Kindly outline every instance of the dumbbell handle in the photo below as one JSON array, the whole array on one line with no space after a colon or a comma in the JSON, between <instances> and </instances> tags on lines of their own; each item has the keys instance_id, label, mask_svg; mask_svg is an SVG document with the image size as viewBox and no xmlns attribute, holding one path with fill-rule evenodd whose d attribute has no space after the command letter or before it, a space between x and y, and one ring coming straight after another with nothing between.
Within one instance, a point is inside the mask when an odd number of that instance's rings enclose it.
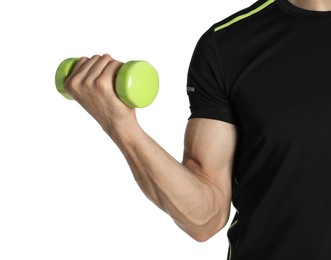
<instances>
[{"instance_id":1,"label":"dumbbell handle","mask_svg":"<svg viewBox=\"0 0 331 260\"><path fill-rule=\"evenodd\" d=\"M121 66L116 77L116 92L119 98L127 105L131 107L140 108L148 106L153 102L157 95L159 87L159 80L158 73L152 65L146 61L129 61ZM57 89L62 95L68 99L73 99L64 89L64 84L66 79L70 74L75 65L79 59L77 58L68 58L61 62L57 69L55 77L55 84Z\"/></svg>"}]
</instances>

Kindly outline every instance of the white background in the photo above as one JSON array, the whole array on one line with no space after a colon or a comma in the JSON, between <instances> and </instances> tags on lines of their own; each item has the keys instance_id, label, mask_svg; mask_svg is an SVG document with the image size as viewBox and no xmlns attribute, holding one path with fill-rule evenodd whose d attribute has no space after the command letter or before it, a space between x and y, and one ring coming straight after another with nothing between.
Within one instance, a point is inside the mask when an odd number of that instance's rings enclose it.
<instances>
[{"instance_id":1,"label":"white background","mask_svg":"<svg viewBox=\"0 0 331 260\"><path fill-rule=\"evenodd\" d=\"M243 1L187 1L171 0L159 2L154 0L80 1L59 0L55 1L11 0L0 3L0 186L0 260L32 259L37 260L132 259L157 260L170 259L226 259L228 244L226 233L228 226L204 244L196 242L178 228L171 219L148 200L138 188L121 153L99 126L76 102L67 100L57 93L54 84L54 73L59 63L65 58L107 53L122 61L145 59L152 63L158 70L161 82L159 94L152 106L138 111L138 117L143 128L180 162L182 156L184 131L189 113L189 105L185 90L187 70L192 53L198 39L212 24L251 4ZM229 223L234 213L232 209Z\"/></svg>"}]
</instances>

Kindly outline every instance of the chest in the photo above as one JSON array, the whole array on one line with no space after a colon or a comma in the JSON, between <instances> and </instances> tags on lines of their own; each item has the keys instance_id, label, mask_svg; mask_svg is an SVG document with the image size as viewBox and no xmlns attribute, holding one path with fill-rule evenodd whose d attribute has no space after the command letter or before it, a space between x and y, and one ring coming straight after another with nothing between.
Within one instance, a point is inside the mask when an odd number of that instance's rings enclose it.
<instances>
[{"instance_id":1,"label":"chest","mask_svg":"<svg viewBox=\"0 0 331 260\"><path fill-rule=\"evenodd\" d=\"M309 30L302 30L294 34L288 33L281 35L272 42L268 41L268 46L263 45L252 47L254 50L247 60L238 71L237 77L233 82L234 93L233 101L240 118L243 131L257 135L267 135L278 136L282 138L292 138L296 135L304 134L312 137L317 134L331 134L331 27L326 28L322 27L323 33L318 32L316 27Z\"/></svg>"}]
</instances>

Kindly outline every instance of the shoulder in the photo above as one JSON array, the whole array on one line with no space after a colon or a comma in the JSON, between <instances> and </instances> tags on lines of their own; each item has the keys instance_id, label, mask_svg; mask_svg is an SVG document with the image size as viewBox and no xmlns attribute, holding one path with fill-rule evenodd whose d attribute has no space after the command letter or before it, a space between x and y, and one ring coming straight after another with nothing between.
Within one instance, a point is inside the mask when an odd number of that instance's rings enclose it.
<instances>
[{"instance_id":1,"label":"shoulder","mask_svg":"<svg viewBox=\"0 0 331 260\"><path fill-rule=\"evenodd\" d=\"M274 10L276 0L258 0L248 7L242 9L220 21L214 24L209 30L215 33L222 32L247 26L250 26L252 21L257 22L265 20L269 16L269 12Z\"/></svg>"},{"instance_id":2,"label":"shoulder","mask_svg":"<svg viewBox=\"0 0 331 260\"><path fill-rule=\"evenodd\" d=\"M269 25L280 19L279 16L279 9L276 4L276 0L258 0L249 6L234 13L209 27L202 35L199 40L200 43L205 43L208 45L216 40L218 47L225 47L227 46L233 48L233 44L241 46L254 38L254 36L258 36L261 32L269 28Z\"/></svg>"}]
</instances>

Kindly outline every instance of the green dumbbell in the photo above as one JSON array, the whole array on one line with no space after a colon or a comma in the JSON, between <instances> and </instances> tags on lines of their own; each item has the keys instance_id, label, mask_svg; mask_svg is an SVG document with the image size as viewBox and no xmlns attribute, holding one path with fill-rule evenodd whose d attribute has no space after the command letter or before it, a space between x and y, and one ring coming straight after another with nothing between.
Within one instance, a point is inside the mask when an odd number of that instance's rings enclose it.
<instances>
[{"instance_id":1,"label":"green dumbbell","mask_svg":"<svg viewBox=\"0 0 331 260\"><path fill-rule=\"evenodd\" d=\"M116 92L121 101L130 107L141 108L148 106L153 102L157 95L159 87L159 80L158 73L151 64L145 61L129 61L121 66L116 77ZM73 99L64 89L64 83L66 79L79 59L80 58L70 58L63 60L57 69L55 77L55 84L57 89L62 95L68 99Z\"/></svg>"}]
</instances>

